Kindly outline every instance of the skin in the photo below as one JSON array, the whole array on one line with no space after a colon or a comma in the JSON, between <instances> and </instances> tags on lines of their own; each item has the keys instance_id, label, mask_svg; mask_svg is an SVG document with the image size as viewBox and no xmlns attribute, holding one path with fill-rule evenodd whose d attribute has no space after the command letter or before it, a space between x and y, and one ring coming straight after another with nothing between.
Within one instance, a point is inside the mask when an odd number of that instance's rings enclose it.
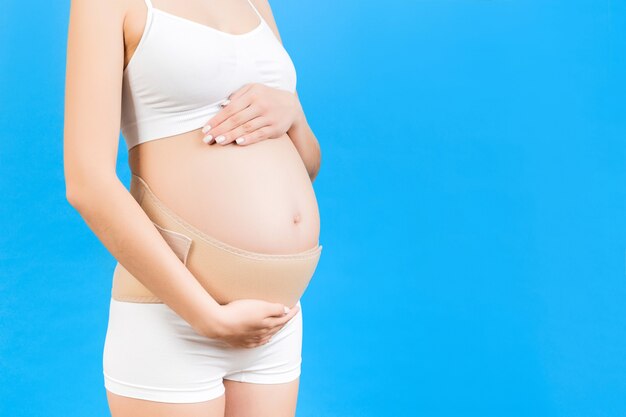
<instances>
[{"instance_id":1,"label":"skin","mask_svg":"<svg viewBox=\"0 0 626 417\"><path fill-rule=\"evenodd\" d=\"M225 340L233 346L255 347L265 343L300 310L295 306L285 315L283 305L259 300L238 300L223 306L218 304L199 284L171 250L116 175L122 71L136 48L143 22L129 29L128 22L141 20L137 10L146 10L143 2L136 0L72 0L68 35L64 137L64 163L67 199L114 257L124 264L130 272L201 334ZM296 148L312 182L319 170L321 158L318 142L307 123L296 92L290 99L287 94L253 84L233 93L229 104L209 122L213 134L224 135L230 143L239 136L245 136L248 141L233 146L253 146L260 141L273 138L284 130ZM174 415L179 416L294 416L299 380L284 384L251 384L225 380L227 395L201 404L166 404L123 397L106 392L113 417ZM257 16L250 10L247 19L234 19L235 12L223 20L239 21L237 28L213 22L216 28L234 33L248 31ZM267 0L251 0L279 38L278 31ZM240 8L246 1L232 1L220 5L225 10L238 3ZM254 119L264 119L264 125L246 123ZM189 139L195 133L202 143L202 131L189 132ZM129 154L129 162L133 164L133 155Z\"/></svg>"},{"instance_id":2,"label":"skin","mask_svg":"<svg viewBox=\"0 0 626 417\"><path fill-rule=\"evenodd\" d=\"M202 140L207 144L224 146L234 142L240 146L246 146L287 133L294 143L304 162L312 182L314 181L321 164L321 154L319 144L306 120L301 104L297 95L284 90L274 89L260 83L252 83L246 85L229 96L229 100L218 113L207 122L202 131L205 135ZM222 137L219 143L215 140Z\"/></svg>"}]
</instances>

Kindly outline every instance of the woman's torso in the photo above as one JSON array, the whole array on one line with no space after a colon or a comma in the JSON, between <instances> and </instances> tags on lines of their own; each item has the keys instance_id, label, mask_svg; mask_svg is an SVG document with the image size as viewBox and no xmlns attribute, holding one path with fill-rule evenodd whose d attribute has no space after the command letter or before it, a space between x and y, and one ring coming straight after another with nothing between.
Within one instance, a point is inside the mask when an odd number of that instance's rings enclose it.
<instances>
[{"instance_id":1,"label":"woman's torso","mask_svg":"<svg viewBox=\"0 0 626 417\"><path fill-rule=\"evenodd\" d=\"M144 179L164 203L194 226L217 239L246 250L265 253L294 253L314 247L319 241L320 221L316 197L305 166L296 148L287 134L245 146L232 143L225 145L207 145L202 140L201 128L139 144L129 149L129 163L131 171ZM125 67L133 55L142 34L146 16L145 8L140 3L135 10L129 11L125 32ZM244 22L250 29L258 19L253 11L248 10L248 14L241 18L240 33L245 32ZM254 38L245 38L241 41L253 42ZM155 0L154 6L159 7Z\"/></svg>"}]
</instances>

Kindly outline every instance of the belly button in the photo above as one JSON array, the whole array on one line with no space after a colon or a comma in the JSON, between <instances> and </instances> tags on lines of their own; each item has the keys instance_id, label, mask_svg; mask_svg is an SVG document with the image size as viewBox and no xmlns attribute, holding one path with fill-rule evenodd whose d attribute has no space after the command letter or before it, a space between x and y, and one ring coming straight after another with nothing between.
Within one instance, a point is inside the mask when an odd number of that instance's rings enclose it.
<instances>
[{"instance_id":1,"label":"belly button","mask_svg":"<svg viewBox=\"0 0 626 417\"><path fill-rule=\"evenodd\" d=\"M293 220L294 224L296 224L300 222L301 218L299 214L295 214Z\"/></svg>"}]
</instances>

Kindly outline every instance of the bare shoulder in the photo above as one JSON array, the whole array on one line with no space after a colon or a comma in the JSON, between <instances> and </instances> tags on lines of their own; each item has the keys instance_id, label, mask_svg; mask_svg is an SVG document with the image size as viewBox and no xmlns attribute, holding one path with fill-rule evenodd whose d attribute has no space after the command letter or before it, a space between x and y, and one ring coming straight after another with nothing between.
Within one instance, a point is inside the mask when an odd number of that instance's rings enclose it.
<instances>
[{"instance_id":1,"label":"bare shoulder","mask_svg":"<svg viewBox=\"0 0 626 417\"><path fill-rule=\"evenodd\" d=\"M64 146L64 156L66 179L70 182L76 182L87 175L98 174L92 171L102 170L109 174L115 171L115 162L120 125L122 76L124 56L123 27L127 6L132 0L71 0L67 35L65 93Z\"/></svg>"},{"instance_id":2,"label":"bare shoulder","mask_svg":"<svg viewBox=\"0 0 626 417\"><path fill-rule=\"evenodd\" d=\"M275 20L270 5L269 0L248 0L252 2L259 12L263 17L273 31L280 42L283 43Z\"/></svg>"},{"instance_id":3,"label":"bare shoulder","mask_svg":"<svg viewBox=\"0 0 626 417\"><path fill-rule=\"evenodd\" d=\"M75 15L81 16L86 13L97 11L105 14L104 17L122 13L122 18L127 8L133 0L70 0L70 10L74 11Z\"/></svg>"}]
</instances>

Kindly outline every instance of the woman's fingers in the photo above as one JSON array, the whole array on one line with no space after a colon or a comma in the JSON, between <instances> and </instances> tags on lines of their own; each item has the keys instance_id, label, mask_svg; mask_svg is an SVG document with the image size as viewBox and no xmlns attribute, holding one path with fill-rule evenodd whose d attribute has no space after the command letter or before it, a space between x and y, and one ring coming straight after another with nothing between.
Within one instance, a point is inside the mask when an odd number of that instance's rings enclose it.
<instances>
[{"instance_id":1,"label":"woman's fingers","mask_svg":"<svg viewBox=\"0 0 626 417\"><path fill-rule=\"evenodd\" d=\"M299 113L299 101L295 95L284 90L272 88L260 83L251 83L244 86L221 102L222 109L207 122L202 130L204 135L203 141L208 144L214 144L227 145L233 142L244 146L268 139L276 138L282 136L290 127Z\"/></svg>"},{"instance_id":2,"label":"woman's fingers","mask_svg":"<svg viewBox=\"0 0 626 417\"><path fill-rule=\"evenodd\" d=\"M268 323L268 327L273 329L281 326L288 322L292 318L299 312L299 306L294 306L296 307L291 308L289 312L280 317L271 316L266 318L266 322Z\"/></svg>"},{"instance_id":3,"label":"woman's fingers","mask_svg":"<svg viewBox=\"0 0 626 417\"><path fill-rule=\"evenodd\" d=\"M276 333L283 327L285 323L281 324L283 325L278 325L270 329L265 329L262 333L258 334L248 334L244 340L232 344L236 346L241 346L250 348L260 346L269 342Z\"/></svg>"},{"instance_id":4,"label":"woman's fingers","mask_svg":"<svg viewBox=\"0 0 626 417\"><path fill-rule=\"evenodd\" d=\"M272 327L267 330L264 336L258 337L256 342L252 342L252 347L262 345L268 343L275 334L279 331L286 325L288 321L292 319L295 314L297 314L296 309L292 309L290 313L285 315L285 316L278 319L279 321Z\"/></svg>"},{"instance_id":5,"label":"woman's fingers","mask_svg":"<svg viewBox=\"0 0 626 417\"><path fill-rule=\"evenodd\" d=\"M299 306L295 306L290 309L288 313L284 313L284 306L279 303L273 304L268 313L271 316L265 317L262 321L262 327L248 333L247 336L257 340L260 338L269 337L277 332L290 320L299 312Z\"/></svg>"},{"instance_id":6,"label":"woman's fingers","mask_svg":"<svg viewBox=\"0 0 626 417\"><path fill-rule=\"evenodd\" d=\"M256 117L243 123L225 135L226 139L223 143L226 144L234 141L238 145L248 145L270 137L270 133L268 128L270 124L265 117Z\"/></svg>"},{"instance_id":7,"label":"woman's fingers","mask_svg":"<svg viewBox=\"0 0 626 417\"><path fill-rule=\"evenodd\" d=\"M203 141L210 145L216 143L222 145L227 145L233 142L239 145L246 145L279 136L281 132L273 125L277 124L267 116L267 106L257 100L255 96L250 89L238 95L224 101L223 109L207 124L211 126L209 130L202 128L205 134Z\"/></svg>"},{"instance_id":8,"label":"woman's fingers","mask_svg":"<svg viewBox=\"0 0 626 417\"><path fill-rule=\"evenodd\" d=\"M238 145L244 146L253 144L259 142L263 140L270 139L277 136L270 128L269 123L264 123L263 126L257 128L248 133L236 133L237 138L234 142Z\"/></svg>"},{"instance_id":9,"label":"woman's fingers","mask_svg":"<svg viewBox=\"0 0 626 417\"><path fill-rule=\"evenodd\" d=\"M210 144L215 143L222 145L226 145L234 141L241 136L253 131L263 126L267 123L262 118L258 117L258 113L253 106L248 106L233 114L218 125L212 128L205 136L203 141Z\"/></svg>"},{"instance_id":10,"label":"woman's fingers","mask_svg":"<svg viewBox=\"0 0 626 417\"><path fill-rule=\"evenodd\" d=\"M288 309L284 304L275 302L262 302L258 300L245 300L231 303L230 308L243 308L248 309L257 304L256 310L254 314L257 318L251 318L248 312L248 319L240 323L240 328L224 339L231 345L237 347L253 347L260 346L269 342L274 335L290 320L299 312L300 306L297 304ZM259 308L262 306L266 308Z\"/></svg>"},{"instance_id":11,"label":"woman's fingers","mask_svg":"<svg viewBox=\"0 0 626 417\"><path fill-rule=\"evenodd\" d=\"M240 115L240 113L245 112L251 105L253 101L251 95L244 92L240 95L232 95L220 103L221 110L207 122L202 129L204 135L203 140L205 143L209 143L216 138L242 123L256 116L255 114L250 114L248 109L248 114ZM239 120L243 117L246 120ZM232 124L234 120L236 123Z\"/></svg>"},{"instance_id":12,"label":"woman's fingers","mask_svg":"<svg viewBox=\"0 0 626 417\"><path fill-rule=\"evenodd\" d=\"M254 87L254 83L247 83L227 97L231 100L234 100L238 98L249 91L250 89Z\"/></svg>"}]
</instances>

